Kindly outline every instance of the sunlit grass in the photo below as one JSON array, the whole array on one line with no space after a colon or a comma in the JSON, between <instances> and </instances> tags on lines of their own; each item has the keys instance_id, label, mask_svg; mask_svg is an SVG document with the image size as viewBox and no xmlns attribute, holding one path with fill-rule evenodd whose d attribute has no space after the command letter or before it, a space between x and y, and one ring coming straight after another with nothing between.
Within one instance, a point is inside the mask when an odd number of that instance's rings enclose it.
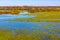
<instances>
[{"instance_id":1,"label":"sunlit grass","mask_svg":"<svg viewBox=\"0 0 60 40\"><path fill-rule=\"evenodd\" d=\"M19 29L16 28L16 30L14 34L12 32L13 30L8 29L0 28L1 29L0 32L0 40L60 40L60 28L58 28L56 23L52 24L43 25L40 29L36 29L32 28L29 30L27 28ZM39 26L40 26L40 24L36 25ZM32 31L31 32L31 30L32 30Z\"/></svg>"},{"instance_id":2,"label":"sunlit grass","mask_svg":"<svg viewBox=\"0 0 60 40\"><path fill-rule=\"evenodd\" d=\"M30 13L29 17L31 15L36 16L33 18L16 18L12 20L14 21L18 21L23 22L21 21L32 22L60 22L60 14L59 16L60 12L58 11L55 12L53 11L49 12L42 12ZM10 21L11 21L11 20L10 19Z\"/></svg>"},{"instance_id":3,"label":"sunlit grass","mask_svg":"<svg viewBox=\"0 0 60 40\"><path fill-rule=\"evenodd\" d=\"M18 30L17 28L14 34L13 36L12 30L3 28L4 29L0 28L0 40L60 40L60 28L57 27L58 25L54 23L55 24L50 24L44 25L39 29L34 29L33 26L30 30L26 29L23 29L25 28ZM60 20L57 19L60 19L60 14L59 16L60 12L38 12L36 13L32 13L30 14L35 16L35 18L20 18L22 19L18 18L17 18L12 21L18 21L23 22L21 21L32 22L60 22ZM36 25L39 26L40 26L40 24ZM33 32L30 31L31 29L32 31ZM11 21L13 20L8 20Z\"/></svg>"}]
</instances>

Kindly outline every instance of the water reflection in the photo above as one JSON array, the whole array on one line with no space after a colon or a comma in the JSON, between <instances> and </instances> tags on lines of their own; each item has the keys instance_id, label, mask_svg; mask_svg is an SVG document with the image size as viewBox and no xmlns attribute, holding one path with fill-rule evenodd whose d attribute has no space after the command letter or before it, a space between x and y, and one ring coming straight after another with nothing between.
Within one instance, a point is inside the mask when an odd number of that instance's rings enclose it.
<instances>
[{"instance_id":1,"label":"water reflection","mask_svg":"<svg viewBox=\"0 0 60 40\"><path fill-rule=\"evenodd\" d=\"M26 11L18 13L21 15L24 14L22 15L27 14L31 14L29 12Z\"/></svg>"},{"instance_id":2,"label":"water reflection","mask_svg":"<svg viewBox=\"0 0 60 40\"><path fill-rule=\"evenodd\" d=\"M17 15L5 14L0 15L0 19L9 19L20 18L34 18L34 16L32 15L30 16L25 14L30 14L27 12L22 12Z\"/></svg>"}]
</instances>

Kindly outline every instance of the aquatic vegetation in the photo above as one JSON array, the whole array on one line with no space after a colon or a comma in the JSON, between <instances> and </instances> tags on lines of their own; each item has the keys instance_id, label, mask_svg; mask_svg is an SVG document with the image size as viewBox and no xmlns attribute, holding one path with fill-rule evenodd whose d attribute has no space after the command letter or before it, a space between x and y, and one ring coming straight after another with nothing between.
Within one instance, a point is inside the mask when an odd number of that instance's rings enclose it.
<instances>
[{"instance_id":1,"label":"aquatic vegetation","mask_svg":"<svg viewBox=\"0 0 60 40\"><path fill-rule=\"evenodd\" d=\"M21 21L32 22L60 22L60 14L59 16L60 12L56 11L57 12L52 11L50 12L39 12L27 14L27 15L31 16L30 15L36 16L32 18L16 18L11 21L18 21L23 22ZM24 16L25 16L25 15L24 14ZM8 19L8 21L9 21L9 20Z\"/></svg>"},{"instance_id":2,"label":"aquatic vegetation","mask_svg":"<svg viewBox=\"0 0 60 40\"><path fill-rule=\"evenodd\" d=\"M12 31L8 29L2 29L1 27L0 34L0 40L9 40L12 36Z\"/></svg>"},{"instance_id":3,"label":"aquatic vegetation","mask_svg":"<svg viewBox=\"0 0 60 40\"><path fill-rule=\"evenodd\" d=\"M46 25L46 26L44 25L44 27L42 27L42 29L34 29L34 30L32 30L33 28L29 30L25 28L22 29L16 29L15 33L12 33L12 30L7 29L3 30L2 29L0 30L0 40L60 40L60 34L59 33L60 32L60 28L57 28L57 25L54 24L48 24L48 25ZM48 30L48 31L45 31L45 30ZM52 26L52 28L50 28ZM54 32L54 31L56 31ZM31 31L32 30L32 31Z\"/></svg>"},{"instance_id":4,"label":"aquatic vegetation","mask_svg":"<svg viewBox=\"0 0 60 40\"><path fill-rule=\"evenodd\" d=\"M23 11L23 13L15 15L7 15L9 14L5 15L0 15L1 19L0 17L1 21L3 19L9 19L4 21L16 21L25 22L23 21L28 22L60 22L60 14L59 16L60 12L56 11L55 13L54 11L48 12L42 12L30 13L28 15L28 12Z\"/></svg>"},{"instance_id":5,"label":"aquatic vegetation","mask_svg":"<svg viewBox=\"0 0 60 40\"><path fill-rule=\"evenodd\" d=\"M16 19L10 20L8 19L8 20L2 22L1 20L0 25L1 26L0 28L0 40L60 40L60 27L59 26L60 26L60 23L57 22L60 22L60 15L59 16L60 12L36 12L36 13L31 13L30 15L36 16L34 18L15 18ZM2 26L4 26L4 28ZM37 22L35 23L35 22ZM8 27L10 27L8 28ZM7 22L6 22L7 21ZM1 27L2 27L2 28ZM3 28L3 29L2 28ZM6 28L6 29L5 29ZM10 29L9 29L10 28Z\"/></svg>"}]
</instances>

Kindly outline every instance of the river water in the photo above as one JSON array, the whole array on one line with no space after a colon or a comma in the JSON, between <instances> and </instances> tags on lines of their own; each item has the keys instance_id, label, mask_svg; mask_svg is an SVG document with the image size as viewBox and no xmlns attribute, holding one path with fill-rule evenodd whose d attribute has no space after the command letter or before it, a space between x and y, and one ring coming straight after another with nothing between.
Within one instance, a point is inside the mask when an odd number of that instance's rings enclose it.
<instances>
[{"instance_id":1,"label":"river water","mask_svg":"<svg viewBox=\"0 0 60 40\"><path fill-rule=\"evenodd\" d=\"M48 33L48 30L45 29L53 29L53 30L59 28L60 28L60 22L26 22L14 21L5 21L5 20L17 18L34 18L34 16L28 16L18 15L20 16L15 15L5 14L1 15L0 16L0 27L10 29L14 31L17 29L24 29L24 28L29 30L33 30L32 31L36 29L41 30L39 29L44 29L42 30L46 32L47 31ZM38 19L37 18L37 20L38 20ZM54 31L52 31L52 32L53 32Z\"/></svg>"}]
</instances>

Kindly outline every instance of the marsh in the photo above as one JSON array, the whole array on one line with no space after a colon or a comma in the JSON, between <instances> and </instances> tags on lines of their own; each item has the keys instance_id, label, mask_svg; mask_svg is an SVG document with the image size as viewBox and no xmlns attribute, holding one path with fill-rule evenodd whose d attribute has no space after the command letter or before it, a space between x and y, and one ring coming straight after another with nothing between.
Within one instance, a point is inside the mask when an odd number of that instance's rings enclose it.
<instances>
[{"instance_id":1,"label":"marsh","mask_svg":"<svg viewBox=\"0 0 60 40\"><path fill-rule=\"evenodd\" d=\"M43 39L43 40L46 39L47 40L47 39L52 39L52 38L55 39L55 38L57 39L56 37L60 37L60 31L59 30L60 30L60 22L53 22L53 21L49 21L47 22L45 20L43 21L39 20L42 19L43 17L44 19L47 18L47 19L52 17L45 17L46 15L51 16L52 14L49 13L47 14L47 13L43 13L44 15L42 15L41 11L40 14L39 13L38 14L35 14L33 15L33 14L31 15L28 12L21 12L21 14L18 15L11 15L11 14L2 14L2 15L0 15L0 33L2 35L2 38L1 38L1 36L0 36L0 39L3 39L3 40L8 39L10 38L12 40L13 39L13 40L18 40L18 39L21 40L21 37L22 37L24 40L27 40L27 38L30 38L28 39L29 40L29 39L32 39L32 40L37 40L37 39L40 40L40 39ZM34 15L38 15L38 16L34 16ZM9 38L5 38L5 37L9 37ZM8 31L11 30L12 32ZM22 19L24 20L22 21ZM28 35L30 36L28 37ZM55 37L53 38L53 36ZM11 38L14 37L14 38ZM21 35L23 35L21 36ZM44 16L45 15L45 16ZM54 18L54 17L53 17ZM57 17L56 17L57 18ZM15 19L16 19L16 20ZM13 35L14 34L14 35ZM5 39L4 38L5 38ZM35 38L35 39L34 39Z\"/></svg>"}]
</instances>

